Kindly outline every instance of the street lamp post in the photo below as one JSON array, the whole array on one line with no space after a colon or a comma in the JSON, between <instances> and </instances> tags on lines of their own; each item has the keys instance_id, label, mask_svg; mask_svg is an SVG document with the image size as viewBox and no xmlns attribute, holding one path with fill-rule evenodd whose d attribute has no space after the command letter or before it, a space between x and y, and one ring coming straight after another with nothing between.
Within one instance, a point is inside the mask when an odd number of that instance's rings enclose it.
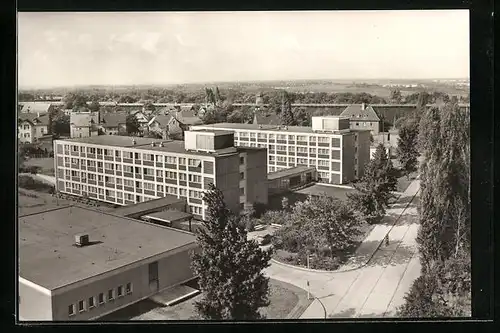
<instances>
[{"instance_id":1,"label":"street lamp post","mask_svg":"<svg viewBox=\"0 0 500 333\"><path fill-rule=\"evenodd\" d=\"M324 312L324 318L327 319L327 313L326 308L320 299L310 293L310 283L308 279L307 282L307 289L308 297L307 295L308 300L310 300L312 295L312 298L318 301L322 307ZM309 250L307 253L307 268L310 269L310 259Z\"/></svg>"}]
</instances>

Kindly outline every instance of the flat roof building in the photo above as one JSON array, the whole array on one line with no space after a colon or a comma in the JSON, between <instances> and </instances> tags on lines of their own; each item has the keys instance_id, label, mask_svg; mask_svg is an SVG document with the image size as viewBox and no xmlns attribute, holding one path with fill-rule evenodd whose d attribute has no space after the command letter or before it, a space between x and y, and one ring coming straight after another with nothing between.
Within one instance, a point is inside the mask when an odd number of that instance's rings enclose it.
<instances>
[{"instance_id":1,"label":"flat roof building","mask_svg":"<svg viewBox=\"0 0 500 333\"><path fill-rule=\"evenodd\" d=\"M153 295L160 291L193 279L193 274L190 268L190 251L197 249L195 236L187 232L77 206L64 207L19 217L19 312L20 320L51 321L84 320L95 319Z\"/></svg>"},{"instance_id":2,"label":"flat roof building","mask_svg":"<svg viewBox=\"0 0 500 333\"><path fill-rule=\"evenodd\" d=\"M54 141L54 149L56 177L56 191L77 196L86 196L92 199L119 205L128 205L160 198L168 195L187 200L188 211L197 219L205 219L206 206L202 199L203 194L211 182L223 192L227 206L236 213L246 205L257 203L267 204L267 161L265 149L238 148L234 146L234 133L230 131L186 131L184 141L179 141L119 136L98 136Z\"/></svg>"},{"instance_id":3,"label":"flat roof building","mask_svg":"<svg viewBox=\"0 0 500 333\"><path fill-rule=\"evenodd\" d=\"M232 130L235 134L235 145L242 147L266 148L268 153L267 167L270 173L298 166L315 167L318 172L318 177L321 182L337 184L348 183L364 175L364 167L369 160L370 130L355 130L350 128L350 117L332 116L322 116L320 117L312 117L312 127L246 124L221 123L210 125L192 126L192 131L205 130Z\"/></svg>"}]
</instances>

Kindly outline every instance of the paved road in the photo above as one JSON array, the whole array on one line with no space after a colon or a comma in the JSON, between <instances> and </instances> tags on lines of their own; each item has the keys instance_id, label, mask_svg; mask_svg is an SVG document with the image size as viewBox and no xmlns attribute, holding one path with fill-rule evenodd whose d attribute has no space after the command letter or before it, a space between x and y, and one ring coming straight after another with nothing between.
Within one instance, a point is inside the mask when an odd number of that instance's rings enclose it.
<instances>
[{"instance_id":1,"label":"paved road","mask_svg":"<svg viewBox=\"0 0 500 333\"><path fill-rule=\"evenodd\" d=\"M307 290L307 279L310 283L310 290L313 295L321 300L326 309L328 317L335 318L370 317L389 317L394 315L396 307L402 304L404 295L409 289L412 283L420 274L420 269L415 240L418 228L418 220L416 207L418 196L411 204L397 204L388 210L388 214L398 215L404 212L398 223L391 230L389 236L389 245L380 247L366 266L352 271L320 273L300 270L274 263L265 272L272 278L293 284ZM302 315L301 318L312 319L324 318L324 311L319 301L315 300ZM419 180L412 182L402 197L402 202L407 201L419 190ZM367 242L374 242L369 238L374 233L381 233L375 228L367 238ZM391 226L384 226L386 232Z\"/></svg>"}]
</instances>

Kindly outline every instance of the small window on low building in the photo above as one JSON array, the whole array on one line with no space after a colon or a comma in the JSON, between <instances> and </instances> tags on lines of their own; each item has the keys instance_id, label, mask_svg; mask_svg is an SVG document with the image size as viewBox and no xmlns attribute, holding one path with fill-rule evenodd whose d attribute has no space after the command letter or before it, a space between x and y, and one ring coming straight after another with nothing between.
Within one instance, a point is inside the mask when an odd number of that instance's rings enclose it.
<instances>
[{"instance_id":1,"label":"small window on low building","mask_svg":"<svg viewBox=\"0 0 500 333\"><path fill-rule=\"evenodd\" d=\"M132 285L131 283L127 283L126 286L126 291L125 289L126 294L131 294L132 292Z\"/></svg>"},{"instance_id":2,"label":"small window on low building","mask_svg":"<svg viewBox=\"0 0 500 333\"><path fill-rule=\"evenodd\" d=\"M105 300L104 299L104 293L100 293L98 296L98 300L99 304L104 304Z\"/></svg>"},{"instance_id":3,"label":"small window on low building","mask_svg":"<svg viewBox=\"0 0 500 333\"><path fill-rule=\"evenodd\" d=\"M95 300L93 296L91 297L89 297L88 302L89 309L91 309L95 307Z\"/></svg>"},{"instance_id":4,"label":"small window on low building","mask_svg":"<svg viewBox=\"0 0 500 333\"><path fill-rule=\"evenodd\" d=\"M113 300L114 298L114 291L115 290L111 289L109 290L108 291L108 300Z\"/></svg>"},{"instance_id":5,"label":"small window on low building","mask_svg":"<svg viewBox=\"0 0 500 333\"><path fill-rule=\"evenodd\" d=\"M118 297L122 297L123 295L123 286L118 286L117 291L117 295Z\"/></svg>"},{"instance_id":6,"label":"small window on low building","mask_svg":"<svg viewBox=\"0 0 500 333\"><path fill-rule=\"evenodd\" d=\"M82 300L81 299L78 303L78 308L79 312L84 312L85 310L85 302Z\"/></svg>"},{"instance_id":7,"label":"small window on low building","mask_svg":"<svg viewBox=\"0 0 500 333\"><path fill-rule=\"evenodd\" d=\"M71 316L75 315L75 306L76 305L72 304L68 306L68 315Z\"/></svg>"}]
</instances>

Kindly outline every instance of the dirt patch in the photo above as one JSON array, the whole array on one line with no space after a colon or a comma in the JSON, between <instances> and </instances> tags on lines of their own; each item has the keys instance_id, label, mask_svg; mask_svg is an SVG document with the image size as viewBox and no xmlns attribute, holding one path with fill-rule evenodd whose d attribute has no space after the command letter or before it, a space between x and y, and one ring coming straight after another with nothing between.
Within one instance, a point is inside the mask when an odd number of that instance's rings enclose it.
<instances>
[{"instance_id":1,"label":"dirt patch","mask_svg":"<svg viewBox=\"0 0 500 333\"><path fill-rule=\"evenodd\" d=\"M139 320L202 320L195 310L195 302L201 299L202 295L200 294L172 306L164 306L150 300L141 301L111 314L99 319L106 321ZM270 305L259 311L268 319L285 319L293 312L293 317L298 317L306 309L310 302L307 298L307 292L299 288L277 280L270 279L269 284L269 295Z\"/></svg>"},{"instance_id":2,"label":"dirt patch","mask_svg":"<svg viewBox=\"0 0 500 333\"><path fill-rule=\"evenodd\" d=\"M30 158L24 162L25 167L35 166L40 168L40 173L43 174L53 176L55 175L54 168L54 159L52 158Z\"/></svg>"}]
</instances>

